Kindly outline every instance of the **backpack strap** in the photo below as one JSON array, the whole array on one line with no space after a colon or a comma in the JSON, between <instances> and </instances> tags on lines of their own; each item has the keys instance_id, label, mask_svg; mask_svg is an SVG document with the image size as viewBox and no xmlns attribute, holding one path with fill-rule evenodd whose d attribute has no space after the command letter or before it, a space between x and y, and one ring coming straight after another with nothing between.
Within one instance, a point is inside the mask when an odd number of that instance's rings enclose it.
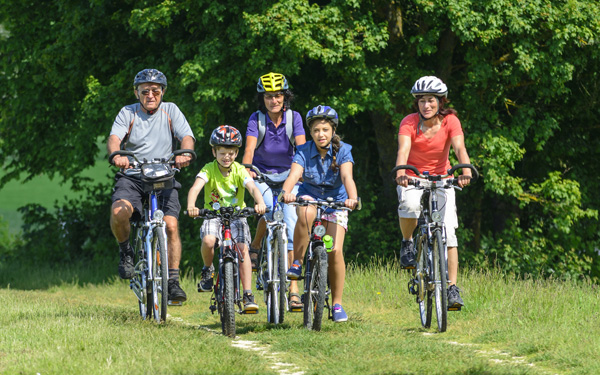
<instances>
[{"instance_id":1,"label":"backpack strap","mask_svg":"<svg viewBox=\"0 0 600 375\"><path fill-rule=\"evenodd\" d=\"M121 142L121 150L124 150L125 148L133 127L135 120L137 111L136 111L130 123L128 130L126 134ZM172 123L172 121L170 117L167 112L165 112L161 107L161 109L167 116L169 124L169 126L172 138L172 149L175 150L176 148L176 138L174 134Z\"/></svg>"},{"instance_id":2,"label":"backpack strap","mask_svg":"<svg viewBox=\"0 0 600 375\"><path fill-rule=\"evenodd\" d=\"M257 150L262 143L263 142L266 131L266 118L265 114L260 111L257 111L258 117L257 115L257 120L258 134L256 148Z\"/></svg>"},{"instance_id":3,"label":"backpack strap","mask_svg":"<svg viewBox=\"0 0 600 375\"><path fill-rule=\"evenodd\" d=\"M266 131L266 115L260 111L257 111L257 121L258 135L257 140L256 149L258 149L264 140L264 138ZM286 134L291 145L295 147L295 138L293 134L294 130L293 117L293 111L288 109L285 113L286 119Z\"/></svg>"}]
</instances>

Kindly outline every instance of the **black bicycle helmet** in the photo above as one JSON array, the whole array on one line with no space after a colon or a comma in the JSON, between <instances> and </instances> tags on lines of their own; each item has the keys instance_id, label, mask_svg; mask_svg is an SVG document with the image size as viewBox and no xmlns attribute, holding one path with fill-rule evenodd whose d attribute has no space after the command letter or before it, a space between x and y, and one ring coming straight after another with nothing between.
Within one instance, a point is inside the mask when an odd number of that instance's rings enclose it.
<instances>
[{"instance_id":1,"label":"black bicycle helmet","mask_svg":"<svg viewBox=\"0 0 600 375\"><path fill-rule=\"evenodd\" d=\"M227 146L242 147L242 136L238 129L232 126L226 125L222 125L213 130L209 142L212 147L221 146Z\"/></svg>"},{"instance_id":2,"label":"black bicycle helmet","mask_svg":"<svg viewBox=\"0 0 600 375\"><path fill-rule=\"evenodd\" d=\"M167 87L167 78L163 73L156 69L144 69L136 74L133 85L136 90L138 86L143 83L156 83L161 85L163 89Z\"/></svg>"}]
</instances>

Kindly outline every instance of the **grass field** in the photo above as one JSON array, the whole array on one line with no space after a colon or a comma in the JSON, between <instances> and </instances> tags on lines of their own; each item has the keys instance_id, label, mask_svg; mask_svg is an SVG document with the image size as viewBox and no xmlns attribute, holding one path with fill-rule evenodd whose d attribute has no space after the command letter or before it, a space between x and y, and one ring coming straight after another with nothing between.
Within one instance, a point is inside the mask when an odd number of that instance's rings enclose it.
<instances>
[{"instance_id":1,"label":"grass field","mask_svg":"<svg viewBox=\"0 0 600 375\"><path fill-rule=\"evenodd\" d=\"M238 338L232 340L221 335L219 318L208 311L210 294L196 292L194 275L183 278L183 286L189 296L183 307L170 307L168 323L160 325L140 320L135 299L127 284L114 276L116 265L68 266L61 270L42 267L32 271L9 265L0 266L0 302L3 311L0 315L0 374L9 374L266 374L600 374L600 293L597 285L551 280L519 280L495 271L467 270L460 275L461 285L467 306L462 312L450 313L447 333L441 334L421 328L414 298L406 292L407 274L394 265L376 261L367 266L349 267L343 305L349 314L349 323L335 324L328 320L320 333L303 330L301 314L286 314L284 323L279 326L267 325L263 302L259 315L237 316Z\"/></svg>"},{"instance_id":2,"label":"grass field","mask_svg":"<svg viewBox=\"0 0 600 375\"><path fill-rule=\"evenodd\" d=\"M22 219L21 214L17 211L19 207L32 203L39 204L49 209L53 208L56 201L63 202L68 198L76 197L78 193L71 191L71 183L59 184L59 178L51 179L44 175L40 175L29 181L24 183L20 181L12 181L6 184L0 191L0 218L8 223L9 231L14 234L18 233L21 229ZM98 182L108 180L109 167L106 161L99 157L95 165L83 172L83 177L89 177Z\"/></svg>"}]
</instances>

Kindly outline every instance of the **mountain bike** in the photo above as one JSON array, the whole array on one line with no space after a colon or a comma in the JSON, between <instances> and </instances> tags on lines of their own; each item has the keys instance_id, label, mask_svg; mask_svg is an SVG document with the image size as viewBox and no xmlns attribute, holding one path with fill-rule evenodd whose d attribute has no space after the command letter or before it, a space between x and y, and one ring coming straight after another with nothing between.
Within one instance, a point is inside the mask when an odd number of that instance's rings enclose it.
<instances>
[{"instance_id":1,"label":"mountain bike","mask_svg":"<svg viewBox=\"0 0 600 375\"><path fill-rule=\"evenodd\" d=\"M412 271L412 277L407 285L410 294L416 295L416 301L419 305L421 322L424 329L431 326L433 298L435 299L437 326L439 332L445 332L447 327L447 289L449 281L447 271L447 256L446 233L442 212L438 206L438 196L437 191L441 189L453 189L462 190L457 184L458 178L450 178L457 169L468 168L472 170L472 181L476 180L479 174L475 167L470 164L459 164L454 166L444 175L431 175L427 172L420 173L417 168L411 165L399 165L392 170L392 174L395 178L395 172L401 169L407 169L413 171L417 176L426 181L410 180L409 184L415 188L423 190L420 203L421 207L421 213L418 222L414 240L416 251L416 267ZM450 309L452 311L461 310L459 307Z\"/></svg>"},{"instance_id":2,"label":"mountain bike","mask_svg":"<svg viewBox=\"0 0 600 375\"><path fill-rule=\"evenodd\" d=\"M212 206L212 210L208 209L199 209L199 215L193 219L201 218L206 219L220 218L222 229L222 238L217 247L219 263L218 270L218 274L211 298L211 303L209 308L212 314L217 310L221 321L223 334L230 337L235 337L236 332L235 313L244 314L254 314L258 311L252 311L244 312L241 305L242 301L242 293L240 293L240 284L239 261L244 261L241 252L232 236L231 229L231 224L234 220L248 217L256 214L253 208L241 208L237 206L221 207L219 203L215 202Z\"/></svg>"},{"instance_id":3,"label":"mountain bike","mask_svg":"<svg viewBox=\"0 0 600 375\"><path fill-rule=\"evenodd\" d=\"M278 198L283 182L275 182L269 179L268 175L263 174L254 166L250 164L242 164L247 168L253 169L257 175L256 181L266 183L272 192L273 200L272 204L273 210L272 220L265 218L267 232L262 242L261 249L259 253L258 264L257 283L260 283L264 291L264 300L267 307L267 322L277 324L283 323L287 303L286 292L288 288L286 273L288 267L287 236L287 229L284 220L284 211Z\"/></svg>"},{"instance_id":4,"label":"mountain bike","mask_svg":"<svg viewBox=\"0 0 600 375\"><path fill-rule=\"evenodd\" d=\"M326 234L326 229L322 222L321 218L324 212L328 207L337 210L343 210L351 211L353 210L345 206L345 201L334 201L332 197L325 200L306 200L301 197L297 197L295 202L288 203L291 205L302 206L312 205L316 207L317 212L311 230L309 242L304 261L304 274L300 279L304 279L304 289L302 297L302 301L304 306L304 316L303 323L305 328L316 331L320 331L322 324L322 319L325 307L328 311L328 319L333 319L332 311L329 301L330 290L328 280L328 254L333 248L333 238ZM361 202L359 197L359 203L356 209L360 210L361 206Z\"/></svg>"},{"instance_id":5,"label":"mountain bike","mask_svg":"<svg viewBox=\"0 0 600 375\"><path fill-rule=\"evenodd\" d=\"M193 150L182 149L174 152L166 159L138 160L133 152L124 150L115 151L108 157L111 165L115 156L126 156L132 159L132 168L124 171L124 175L141 179L144 193L148 194L143 204L143 211L140 217L134 216L131 220L132 228L130 238L134 254L135 275L130 281L130 286L138 300L139 312L142 319L153 319L159 323L167 320L168 292L168 254L166 224L164 220L164 213L158 206L158 196L162 190L172 189L174 185L174 175L179 169L173 167L175 156L185 153L192 154L192 161L197 157Z\"/></svg>"}]
</instances>

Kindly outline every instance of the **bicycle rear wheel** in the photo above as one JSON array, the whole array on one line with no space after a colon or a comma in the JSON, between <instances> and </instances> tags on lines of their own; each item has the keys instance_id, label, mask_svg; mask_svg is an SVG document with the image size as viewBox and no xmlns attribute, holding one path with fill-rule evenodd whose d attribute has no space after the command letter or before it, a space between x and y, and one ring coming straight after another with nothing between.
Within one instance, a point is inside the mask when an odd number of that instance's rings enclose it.
<instances>
[{"instance_id":1,"label":"bicycle rear wheel","mask_svg":"<svg viewBox=\"0 0 600 375\"><path fill-rule=\"evenodd\" d=\"M416 237L415 241L417 248L417 265L415 271L415 280L418 288L417 299L419 306L420 315L422 326L425 328L430 328L432 316L432 294L428 289L428 254L426 240L427 240L426 236L420 235Z\"/></svg>"},{"instance_id":2,"label":"bicycle rear wheel","mask_svg":"<svg viewBox=\"0 0 600 375\"><path fill-rule=\"evenodd\" d=\"M168 268L167 245L166 233L164 227L160 227L156 230L157 238L157 247L154 259L154 268L153 273L155 276L155 287L152 288L157 292L156 299L159 307L155 306L155 312L156 310L155 318L157 322L166 321L167 317L168 295ZM157 319L156 314L159 314Z\"/></svg>"},{"instance_id":3,"label":"bicycle rear wheel","mask_svg":"<svg viewBox=\"0 0 600 375\"><path fill-rule=\"evenodd\" d=\"M433 264L435 287L435 298L438 332L445 332L447 327L447 267L445 249L443 241L442 234L440 229L435 229L432 234L433 238Z\"/></svg>"},{"instance_id":4,"label":"bicycle rear wheel","mask_svg":"<svg viewBox=\"0 0 600 375\"><path fill-rule=\"evenodd\" d=\"M235 337L236 332L234 302L234 266L232 261L229 260L224 262L223 267L223 279L220 281L224 284L222 288L223 292L222 300L218 302L223 305L221 317L223 335L230 337Z\"/></svg>"},{"instance_id":5,"label":"bicycle rear wheel","mask_svg":"<svg viewBox=\"0 0 600 375\"><path fill-rule=\"evenodd\" d=\"M327 254L322 246L317 246L314 251L313 258L309 260L310 270L310 277L304 281L309 284L305 288L305 292L303 296L304 308L304 326L310 330L320 331L322 323L324 304L326 296L327 280Z\"/></svg>"}]
</instances>

